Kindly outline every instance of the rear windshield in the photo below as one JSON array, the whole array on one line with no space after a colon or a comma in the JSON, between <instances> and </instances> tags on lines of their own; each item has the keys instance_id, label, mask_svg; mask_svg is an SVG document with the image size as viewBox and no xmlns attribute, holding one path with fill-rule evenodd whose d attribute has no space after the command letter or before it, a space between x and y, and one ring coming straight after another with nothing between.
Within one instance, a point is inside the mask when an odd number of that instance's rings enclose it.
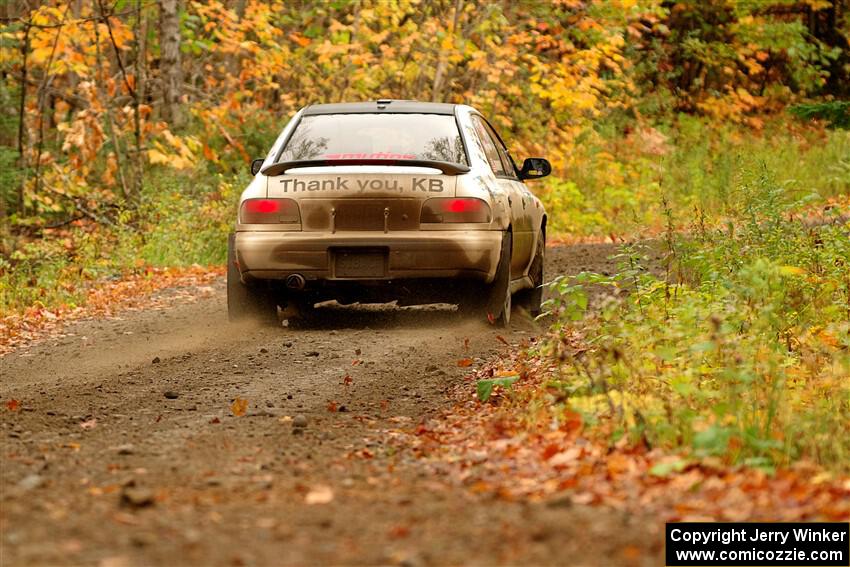
<instances>
[{"instance_id":1,"label":"rear windshield","mask_svg":"<svg viewBox=\"0 0 850 567\"><path fill-rule=\"evenodd\" d=\"M414 159L443 161L468 165L454 116L427 114L335 114L303 117L283 149L278 161L292 161L318 159Z\"/></svg>"}]
</instances>

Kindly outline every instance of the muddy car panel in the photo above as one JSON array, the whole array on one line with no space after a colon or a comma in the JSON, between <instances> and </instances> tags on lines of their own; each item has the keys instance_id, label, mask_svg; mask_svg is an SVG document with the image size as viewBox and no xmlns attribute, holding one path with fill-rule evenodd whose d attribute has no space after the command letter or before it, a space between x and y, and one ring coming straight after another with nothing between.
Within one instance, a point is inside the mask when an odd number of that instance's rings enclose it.
<instances>
[{"instance_id":1,"label":"muddy car panel","mask_svg":"<svg viewBox=\"0 0 850 567\"><path fill-rule=\"evenodd\" d=\"M301 110L284 129L251 184L242 195L236 229L236 257L243 280L264 279L280 280L299 273L309 282L320 280L388 280L414 278L462 278L488 282L495 276L503 233L510 228L513 234L511 277L514 291L529 286L528 268L544 222L543 206L519 180L512 162L496 173L488 161L486 143L481 140L483 117L469 106L393 102L389 104L320 105ZM344 163L345 157L327 166L290 168L281 175L264 175L279 160L301 117L336 113L358 113L367 115L380 113L437 114L455 118L469 171L449 176L438 168L398 165L388 158L387 164L352 165ZM298 210L278 223L251 223L251 215L242 214L248 200L266 198ZM453 213L436 209L461 198L474 199L480 209L474 222L439 222Z\"/></svg>"}]
</instances>

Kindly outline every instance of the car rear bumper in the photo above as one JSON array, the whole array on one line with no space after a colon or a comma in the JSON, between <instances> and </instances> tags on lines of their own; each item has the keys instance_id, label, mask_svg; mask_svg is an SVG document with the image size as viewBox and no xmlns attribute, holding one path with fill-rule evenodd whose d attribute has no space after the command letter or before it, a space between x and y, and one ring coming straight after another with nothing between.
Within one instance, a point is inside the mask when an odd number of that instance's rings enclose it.
<instances>
[{"instance_id":1,"label":"car rear bumper","mask_svg":"<svg viewBox=\"0 0 850 567\"><path fill-rule=\"evenodd\" d=\"M380 280L416 278L468 278L490 283L494 277L501 247L502 232L490 230L467 230L443 231L402 231L386 233L345 232L329 233L305 232L237 232L235 238L236 257L243 279L283 279L292 274L300 274L307 280ZM351 257L361 254L372 255L362 267L351 268ZM344 269L342 256L348 257ZM373 262L379 256L382 260Z\"/></svg>"}]
</instances>

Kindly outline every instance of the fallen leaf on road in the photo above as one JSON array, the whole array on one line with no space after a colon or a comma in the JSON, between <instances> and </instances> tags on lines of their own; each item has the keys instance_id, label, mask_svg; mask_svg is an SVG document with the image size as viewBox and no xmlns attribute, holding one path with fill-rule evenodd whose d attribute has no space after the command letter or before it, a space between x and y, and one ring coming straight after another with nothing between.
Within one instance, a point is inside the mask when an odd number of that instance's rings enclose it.
<instances>
[{"instance_id":1,"label":"fallen leaf on road","mask_svg":"<svg viewBox=\"0 0 850 567\"><path fill-rule=\"evenodd\" d=\"M511 346L510 345L506 339L500 335L496 335L495 338L500 342L507 346Z\"/></svg>"},{"instance_id":2,"label":"fallen leaf on road","mask_svg":"<svg viewBox=\"0 0 850 567\"><path fill-rule=\"evenodd\" d=\"M308 493L305 496L305 503L309 505L327 504L333 500L334 496L333 490L329 486L321 485L317 485L310 489Z\"/></svg>"},{"instance_id":3,"label":"fallen leaf on road","mask_svg":"<svg viewBox=\"0 0 850 567\"><path fill-rule=\"evenodd\" d=\"M546 446L541 456L544 461L548 460L560 451L560 446L556 444L551 444Z\"/></svg>"},{"instance_id":4,"label":"fallen leaf on road","mask_svg":"<svg viewBox=\"0 0 850 567\"><path fill-rule=\"evenodd\" d=\"M231 411L234 416L239 417L245 415L248 407L248 400L236 397L232 403L230 407Z\"/></svg>"},{"instance_id":5,"label":"fallen leaf on road","mask_svg":"<svg viewBox=\"0 0 850 567\"><path fill-rule=\"evenodd\" d=\"M343 379L343 384L346 385L350 385L354 382L353 381L352 377L348 374L346 374L346 375Z\"/></svg>"},{"instance_id":6,"label":"fallen leaf on road","mask_svg":"<svg viewBox=\"0 0 850 567\"><path fill-rule=\"evenodd\" d=\"M117 512L112 515L112 519L116 522L121 524L133 526L140 524L138 520L134 515L124 512Z\"/></svg>"},{"instance_id":7,"label":"fallen leaf on road","mask_svg":"<svg viewBox=\"0 0 850 567\"><path fill-rule=\"evenodd\" d=\"M565 451L559 452L553 455L548 459L550 466L554 467L565 466L574 462L582 455L582 449L575 447L571 447Z\"/></svg>"},{"instance_id":8,"label":"fallen leaf on road","mask_svg":"<svg viewBox=\"0 0 850 567\"><path fill-rule=\"evenodd\" d=\"M627 456L619 453L612 453L608 458L606 464L609 476L613 477L629 472L633 467L633 460Z\"/></svg>"},{"instance_id":9,"label":"fallen leaf on road","mask_svg":"<svg viewBox=\"0 0 850 567\"><path fill-rule=\"evenodd\" d=\"M388 532L388 536L393 539L400 539L408 537L410 534L410 528L402 525L398 525L391 528Z\"/></svg>"},{"instance_id":10,"label":"fallen leaf on road","mask_svg":"<svg viewBox=\"0 0 850 567\"><path fill-rule=\"evenodd\" d=\"M583 422L580 414L572 411L566 411L563 417L561 424L561 428L566 431L570 432L579 430L582 426Z\"/></svg>"},{"instance_id":11,"label":"fallen leaf on road","mask_svg":"<svg viewBox=\"0 0 850 567\"><path fill-rule=\"evenodd\" d=\"M630 561L635 561L641 557L642 551L640 547L633 545L626 545L622 550L623 557Z\"/></svg>"},{"instance_id":12,"label":"fallen leaf on road","mask_svg":"<svg viewBox=\"0 0 850 567\"><path fill-rule=\"evenodd\" d=\"M327 407L327 411L330 412L337 412L338 408L336 402L332 401L328 403Z\"/></svg>"},{"instance_id":13,"label":"fallen leaf on road","mask_svg":"<svg viewBox=\"0 0 850 567\"><path fill-rule=\"evenodd\" d=\"M90 430L94 429L97 425L97 421L96 417L91 419L80 423L80 427L84 430Z\"/></svg>"},{"instance_id":14,"label":"fallen leaf on road","mask_svg":"<svg viewBox=\"0 0 850 567\"><path fill-rule=\"evenodd\" d=\"M9 411L18 411L18 408L19 410L21 404L19 400L13 399L9 399L11 400L7 401L6 406Z\"/></svg>"},{"instance_id":15,"label":"fallen leaf on road","mask_svg":"<svg viewBox=\"0 0 850 567\"><path fill-rule=\"evenodd\" d=\"M468 367L472 365L473 361L471 358L464 358L457 361L457 366L460 367Z\"/></svg>"},{"instance_id":16,"label":"fallen leaf on road","mask_svg":"<svg viewBox=\"0 0 850 567\"><path fill-rule=\"evenodd\" d=\"M654 476L663 477L669 476L672 473L682 472L688 465L688 461L674 456L657 463L650 468L649 474Z\"/></svg>"},{"instance_id":17,"label":"fallen leaf on road","mask_svg":"<svg viewBox=\"0 0 850 567\"><path fill-rule=\"evenodd\" d=\"M93 496L99 496L104 494L108 494L116 492L120 487L116 484L110 484L112 485L98 486L94 486L89 488L87 492Z\"/></svg>"}]
</instances>

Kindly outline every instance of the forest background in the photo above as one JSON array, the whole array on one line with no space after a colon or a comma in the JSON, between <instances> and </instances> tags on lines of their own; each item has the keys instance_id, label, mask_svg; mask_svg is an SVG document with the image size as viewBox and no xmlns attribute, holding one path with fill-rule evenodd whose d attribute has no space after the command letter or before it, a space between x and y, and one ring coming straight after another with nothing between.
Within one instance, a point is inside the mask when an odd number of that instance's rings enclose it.
<instances>
[{"instance_id":1,"label":"forest background","mask_svg":"<svg viewBox=\"0 0 850 567\"><path fill-rule=\"evenodd\" d=\"M846 0L762 1L563 0L523 2L380 0L315 2L87 0L44 2L4 1L0 34L0 313L17 312L39 302L46 306L82 301L88 283L146 267L222 263L237 196L249 178L248 162L264 155L278 132L297 108L311 103L392 98L468 103L482 110L506 137L516 159L539 154L553 161L555 175L534 186L550 212L550 233L563 238L596 237L622 238L664 226L666 208L678 226L718 220L739 205L734 194L742 172L764 169L795 198L812 195L823 201L846 195L850 186L850 149L846 132L829 128L847 126L850 89L849 11ZM814 123L793 118L788 107L801 116L823 119Z\"/></svg>"}]
</instances>

